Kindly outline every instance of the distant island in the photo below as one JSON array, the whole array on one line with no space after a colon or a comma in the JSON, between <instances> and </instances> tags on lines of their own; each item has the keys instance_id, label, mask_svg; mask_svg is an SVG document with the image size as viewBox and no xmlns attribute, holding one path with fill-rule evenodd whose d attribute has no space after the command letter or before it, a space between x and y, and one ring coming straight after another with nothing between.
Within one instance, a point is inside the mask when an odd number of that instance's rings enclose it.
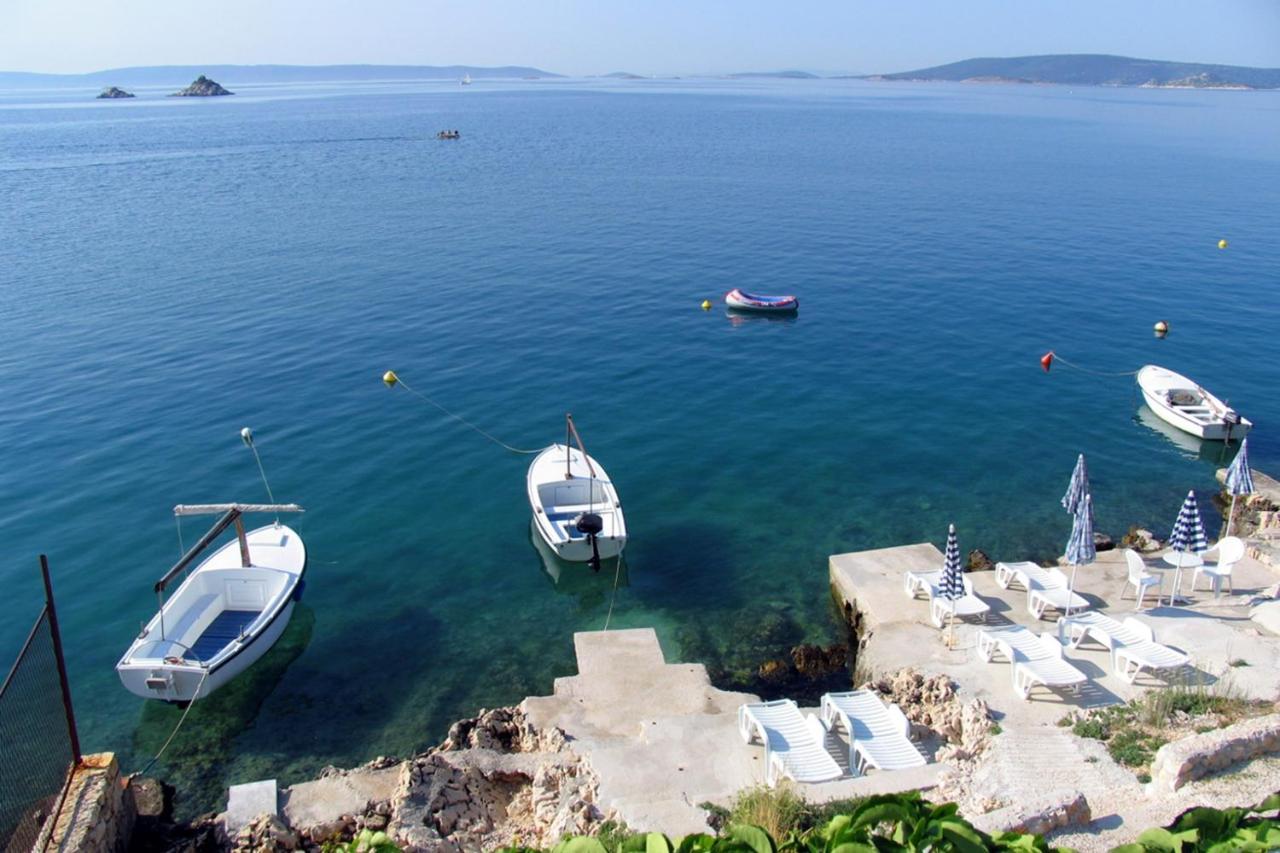
<instances>
[{"instance_id":1,"label":"distant island","mask_svg":"<svg viewBox=\"0 0 1280 853\"><path fill-rule=\"evenodd\" d=\"M648 79L643 76L628 72L620 71L617 71L601 75L602 78L614 79L637 80L641 80Z\"/></svg>"},{"instance_id":2,"label":"distant island","mask_svg":"<svg viewBox=\"0 0 1280 853\"><path fill-rule=\"evenodd\" d=\"M111 99L134 98L136 95L114 86L110 86L103 89L101 93L96 96L97 99Z\"/></svg>"},{"instance_id":3,"label":"distant island","mask_svg":"<svg viewBox=\"0 0 1280 853\"><path fill-rule=\"evenodd\" d=\"M234 93L226 89L215 81L208 78L203 74L198 77L187 87L171 94L175 97L209 97L234 95Z\"/></svg>"},{"instance_id":4,"label":"distant island","mask_svg":"<svg viewBox=\"0 0 1280 853\"><path fill-rule=\"evenodd\" d=\"M913 71L867 76L860 79L884 80L1025 83L1165 88L1266 89L1280 88L1280 69L1163 61L1107 55L1069 54L997 58L977 58Z\"/></svg>"},{"instance_id":5,"label":"distant island","mask_svg":"<svg viewBox=\"0 0 1280 853\"><path fill-rule=\"evenodd\" d=\"M471 66L347 65L304 66L289 65L212 65L208 66L151 66L118 68L81 74L51 74L0 70L0 86L7 88L47 88L53 86L91 86L99 88L108 85L127 87L152 86L180 86L201 74L222 81L233 88L244 84L272 84L365 81L458 80L468 75L474 79L522 79L557 78L561 75L526 66L481 67Z\"/></svg>"}]
</instances>

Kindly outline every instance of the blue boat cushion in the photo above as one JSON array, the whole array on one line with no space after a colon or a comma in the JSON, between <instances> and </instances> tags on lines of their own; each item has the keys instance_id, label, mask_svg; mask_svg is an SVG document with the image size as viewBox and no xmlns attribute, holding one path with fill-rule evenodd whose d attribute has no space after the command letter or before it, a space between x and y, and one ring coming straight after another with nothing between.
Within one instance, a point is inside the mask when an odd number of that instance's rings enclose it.
<instances>
[{"instance_id":1,"label":"blue boat cushion","mask_svg":"<svg viewBox=\"0 0 1280 853\"><path fill-rule=\"evenodd\" d=\"M202 633L191 648L191 656L200 661L208 661L241 635L261 612L257 610L223 610Z\"/></svg>"}]
</instances>

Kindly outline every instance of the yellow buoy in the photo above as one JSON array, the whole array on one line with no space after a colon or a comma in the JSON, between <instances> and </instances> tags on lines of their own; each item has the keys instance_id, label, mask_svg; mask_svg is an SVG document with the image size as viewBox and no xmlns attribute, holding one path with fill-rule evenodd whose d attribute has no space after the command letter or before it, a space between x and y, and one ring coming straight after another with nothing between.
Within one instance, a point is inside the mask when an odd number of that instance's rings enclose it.
<instances>
[{"instance_id":1,"label":"yellow buoy","mask_svg":"<svg viewBox=\"0 0 1280 853\"><path fill-rule=\"evenodd\" d=\"M1161 320L1154 324L1154 330L1157 335L1165 335L1169 330L1169 324L1165 321Z\"/></svg>"},{"instance_id":2,"label":"yellow buoy","mask_svg":"<svg viewBox=\"0 0 1280 853\"><path fill-rule=\"evenodd\" d=\"M399 381L397 376L394 371L389 370L383 374L382 380L389 388L395 386Z\"/></svg>"},{"instance_id":3,"label":"yellow buoy","mask_svg":"<svg viewBox=\"0 0 1280 853\"><path fill-rule=\"evenodd\" d=\"M701 307L704 311L706 310L710 310L712 306L711 300L707 300L703 299L705 300L701 303Z\"/></svg>"},{"instance_id":4,"label":"yellow buoy","mask_svg":"<svg viewBox=\"0 0 1280 853\"><path fill-rule=\"evenodd\" d=\"M1228 246L1228 241L1225 239L1220 239L1217 244L1219 249L1226 249Z\"/></svg>"}]
</instances>

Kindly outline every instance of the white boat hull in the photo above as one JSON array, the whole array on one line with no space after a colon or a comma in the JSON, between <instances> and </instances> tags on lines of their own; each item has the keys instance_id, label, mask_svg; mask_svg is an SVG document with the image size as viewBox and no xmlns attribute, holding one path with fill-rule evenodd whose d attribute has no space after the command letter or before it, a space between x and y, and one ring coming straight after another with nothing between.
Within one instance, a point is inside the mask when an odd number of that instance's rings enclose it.
<instances>
[{"instance_id":1,"label":"white boat hull","mask_svg":"<svg viewBox=\"0 0 1280 853\"><path fill-rule=\"evenodd\" d=\"M124 688L143 698L182 703L210 695L259 660L280 638L288 624L301 589L306 565L305 547L295 531L283 525L269 525L246 534L251 565L242 567L238 542L234 539L213 552L190 573L115 666Z\"/></svg>"},{"instance_id":2,"label":"white boat hull","mask_svg":"<svg viewBox=\"0 0 1280 853\"><path fill-rule=\"evenodd\" d=\"M1157 417L1174 427L1196 437L1207 440L1240 439L1247 435L1253 425L1250 421L1241 417L1239 423L1229 424L1223 415L1230 410L1225 403L1184 376L1154 365L1146 365L1138 372L1137 380L1146 404ZM1185 405L1174 403L1180 393L1188 401Z\"/></svg>"},{"instance_id":3,"label":"white boat hull","mask_svg":"<svg viewBox=\"0 0 1280 853\"><path fill-rule=\"evenodd\" d=\"M592 557L592 546L588 537L576 531L575 522L583 513L592 512L600 516L603 528L597 538L596 546L601 560L618 556L625 547L627 539L625 520L617 493L607 474L595 459L583 455L580 451L557 444L547 448L532 461L527 477L527 488L535 530L556 556L568 562L588 562Z\"/></svg>"},{"instance_id":4,"label":"white boat hull","mask_svg":"<svg viewBox=\"0 0 1280 853\"><path fill-rule=\"evenodd\" d=\"M158 666L135 664L118 666L117 671L126 689L138 696L177 703L187 702L208 696L253 665L276 643L289 623L296 601L291 599L267 629L225 664L214 670L201 682L204 671L199 665L178 665L162 663ZM163 680L164 686L156 689L156 679Z\"/></svg>"}]
</instances>

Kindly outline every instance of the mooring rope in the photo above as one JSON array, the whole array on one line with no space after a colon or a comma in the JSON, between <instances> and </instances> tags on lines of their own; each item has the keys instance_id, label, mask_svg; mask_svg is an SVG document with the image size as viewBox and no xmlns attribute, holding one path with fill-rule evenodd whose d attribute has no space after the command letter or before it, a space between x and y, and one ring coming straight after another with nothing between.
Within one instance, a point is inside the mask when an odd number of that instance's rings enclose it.
<instances>
[{"instance_id":1,"label":"mooring rope","mask_svg":"<svg viewBox=\"0 0 1280 853\"><path fill-rule=\"evenodd\" d=\"M537 454L546 448L530 449L522 449L509 445L463 417L451 411L425 394L413 388L396 375L394 383L383 378L390 385L400 385L407 391L433 406L446 415L464 425L501 447L511 452L519 454Z\"/></svg>"},{"instance_id":2,"label":"mooring rope","mask_svg":"<svg viewBox=\"0 0 1280 853\"><path fill-rule=\"evenodd\" d=\"M1135 376L1141 371L1137 370L1118 372L1111 372L1099 371L1077 365L1054 352L1053 359L1056 362L1060 362L1070 368L1089 374L1102 377L1116 377Z\"/></svg>"},{"instance_id":3,"label":"mooring rope","mask_svg":"<svg viewBox=\"0 0 1280 853\"><path fill-rule=\"evenodd\" d=\"M620 574L625 552L625 549L619 553L615 570L615 576L610 604L603 630L608 631L616 599L616 594L618 589Z\"/></svg>"},{"instance_id":4,"label":"mooring rope","mask_svg":"<svg viewBox=\"0 0 1280 853\"><path fill-rule=\"evenodd\" d=\"M182 726L200 694L201 690L210 671L208 667L204 667L200 680L191 700L188 704L178 722L164 743L159 751L137 775L144 776L162 756Z\"/></svg>"}]
</instances>

